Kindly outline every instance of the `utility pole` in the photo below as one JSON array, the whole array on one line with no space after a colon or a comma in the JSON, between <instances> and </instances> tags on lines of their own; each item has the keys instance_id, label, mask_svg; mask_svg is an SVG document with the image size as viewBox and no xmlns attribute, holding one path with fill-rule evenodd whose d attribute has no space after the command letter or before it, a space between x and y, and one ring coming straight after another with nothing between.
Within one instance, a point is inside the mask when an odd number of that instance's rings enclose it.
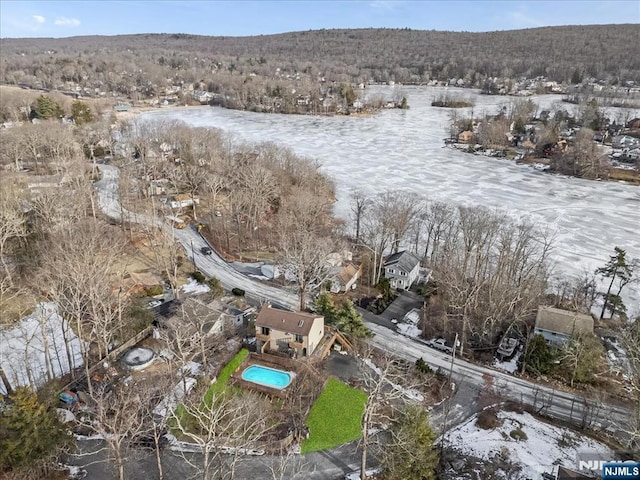
<instances>
[{"instance_id":1,"label":"utility pole","mask_svg":"<svg viewBox=\"0 0 640 480\"><path fill-rule=\"evenodd\" d=\"M441 436L440 449L440 458L443 458L444 445L445 439L445 434L447 430L447 425L448 417L452 402L453 398L454 390L452 382L452 374L455 360L455 356L458 343L458 334L456 334L453 347L452 352L450 368L448 378L448 382L451 387L451 393L446 405Z\"/></svg>"},{"instance_id":2,"label":"utility pole","mask_svg":"<svg viewBox=\"0 0 640 480\"><path fill-rule=\"evenodd\" d=\"M194 266L195 271L199 271L198 270L196 262L196 258L195 256L194 249L193 240L191 240L191 242L192 258Z\"/></svg>"}]
</instances>

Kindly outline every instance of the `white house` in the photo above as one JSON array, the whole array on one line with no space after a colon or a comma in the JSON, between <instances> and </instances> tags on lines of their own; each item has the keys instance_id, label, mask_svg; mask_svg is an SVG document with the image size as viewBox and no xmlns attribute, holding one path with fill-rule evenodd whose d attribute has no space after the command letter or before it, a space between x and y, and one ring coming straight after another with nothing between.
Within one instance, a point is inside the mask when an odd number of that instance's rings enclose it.
<instances>
[{"instance_id":1,"label":"white house","mask_svg":"<svg viewBox=\"0 0 640 480\"><path fill-rule=\"evenodd\" d=\"M398 252L387 257L384 266L385 277L389 279L391 288L395 288L408 290L414 282L418 279L420 272L420 259L407 250Z\"/></svg>"},{"instance_id":2,"label":"white house","mask_svg":"<svg viewBox=\"0 0 640 480\"><path fill-rule=\"evenodd\" d=\"M170 208L174 209L182 208L200 204L199 203L199 198L196 196L192 197L191 195L187 194L179 194L174 196L170 203Z\"/></svg>"}]
</instances>

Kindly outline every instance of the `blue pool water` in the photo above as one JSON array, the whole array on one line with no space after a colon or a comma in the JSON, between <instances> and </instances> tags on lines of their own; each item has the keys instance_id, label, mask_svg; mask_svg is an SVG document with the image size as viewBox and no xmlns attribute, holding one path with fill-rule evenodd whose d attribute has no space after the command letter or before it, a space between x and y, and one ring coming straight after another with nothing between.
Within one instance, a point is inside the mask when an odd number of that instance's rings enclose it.
<instances>
[{"instance_id":1,"label":"blue pool water","mask_svg":"<svg viewBox=\"0 0 640 480\"><path fill-rule=\"evenodd\" d=\"M290 374L286 372L256 365L253 365L245 369L242 375L242 379L248 381L261 385L279 389L284 389L290 384L292 379Z\"/></svg>"}]
</instances>

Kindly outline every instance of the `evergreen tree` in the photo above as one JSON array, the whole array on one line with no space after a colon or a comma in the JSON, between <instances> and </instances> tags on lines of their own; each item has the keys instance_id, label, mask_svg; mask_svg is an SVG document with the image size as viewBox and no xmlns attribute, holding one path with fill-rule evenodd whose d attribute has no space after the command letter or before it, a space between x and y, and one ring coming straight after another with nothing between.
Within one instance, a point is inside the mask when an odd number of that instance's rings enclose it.
<instances>
[{"instance_id":1,"label":"evergreen tree","mask_svg":"<svg viewBox=\"0 0 640 480\"><path fill-rule=\"evenodd\" d=\"M35 117L43 120L59 118L64 116L64 111L60 105L49 97L44 95L40 95L36 100L35 104L32 108L35 113Z\"/></svg>"},{"instance_id":2,"label":"evergreen tree","mask_svg":"<svg viewBox=\"0 0 640 480\"><path fill-rule=\"evenodd\" d=\"M89 105L84 102L76 100L72 103L71 108L71 115L77 125L80 125L90 123L94 121L94 116Z\"/></svg>"},{"instance_id":3,"label":"evergreen tree","mask_svg":"<svg viewBox=\"0 0 640 480\"><path fill-rule=\"evenodd\" d=\"M353 303L349 300L344 300L338 309L338 327L340 331L348 337L353 338L369 338L373 336L372 332L366 326L363 321L362 316L357 312Z\"/></svg>"},{"instance_id":4,"label":"evergreen tree","mask_svg":"<svg viewBox=\"0 0 640 480\"><path fill-rule=\"evenodd\" d=\"M438 463L438 454L434 447L436 436L429 423L428 413L420 405L411 405L404 408L392 425L392 441L385 446L383 462L385 469L385 478L392 480L432 480L436 478L435 470Z\"/></svg>"},{"instance_id":5,"label":"evergreen tree","mask_svg":"<svg viewBox=\"0 0 640 480\"><path fill-rule=\"evenodd\" d=\"M325 324L334 325L337 323L337 309L333 300L332 296L327 292L321 292L317 297L315 301L314 306L316 312L324 317Z\"/></svg>"},{"instance_id":6,"label":"evergreen tree","mask_svg":"<svg viewBox=\"0 0 640 480\"><path fill-rule=\"evenodd\" d=\"M605 266L597 269L596 273L606 279L610 279L609 285L607 291L603 296L604 300L600 318L602 320L607 309L611 308L612 312L612 316L616 314L623 314L627 311L619 297L624 287L630 282L633 275L633 266L627 262L625 251L616 246L615 251ZM617 292L612 293L612 291L617 281Z\"/></svg>"},{"instance_id":7,"label":"evergreen tree","mask_svg":"<svg viewBox=\"0 0 640 480\"><path fill-rule=\"evenodd\" d=\"M0 473L4 467L8 470L27 470L32 471L54 460L57 454L70 443L70 437L62 426L54 408L38 400L36 394L28 388L19 386L11 397L8 405L0 414Z\"/></svg>"},{"instance_id":8,"label":"evergreen tree","mask_svg":"<svg viewBox=\"0 0 640 480\"><path fill-rule=\"evenodd\" d=\"M550 372L553 365L554 357L552 350L548 346L546 341L542 335L535 335L530 341L529 345L522 360L524 368L531 373L537 375L546 374Z\"/></svg>"},{"instance_id":9,"label":"evergreen tree","mask_svg":"<svg viewBox=\"0 0 640 480\"><path fill-rule=\"evenodd\" d=\"M322 292L316 299L315 304L315 311L323 316L326 324L334 326L342 333L348 337L355 338L364 338L373 336L371 332L364 323L361 316L356 310L352 302L348 300L344 300L337 307L335 304L331 295L327 292Z\"/></svg>"}]
</instances>

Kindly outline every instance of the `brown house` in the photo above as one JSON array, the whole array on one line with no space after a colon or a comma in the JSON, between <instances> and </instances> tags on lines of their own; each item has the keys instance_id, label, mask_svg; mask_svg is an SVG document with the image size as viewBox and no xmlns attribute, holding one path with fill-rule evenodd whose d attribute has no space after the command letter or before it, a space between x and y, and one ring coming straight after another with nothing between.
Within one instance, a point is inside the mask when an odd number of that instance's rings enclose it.
<instances>
[{"instance_id":1,"label":"brown house","mask_svg":"<svg viewBox=\"0 0 640 480\"><path fill-rule=\"evenodd\" d=\"M362 265L357 266L352 263L348 263L347 265L337 267L333 277L331 279L331 292L334 293L346 292L353 288L355 288L357 280L362 276Z\"/></svg>"},{"instance_id":2,"label":"brown house","mask_svg":"<svg viewBox=\"0 0 640 480\"><path fill-rule=\"evenodd\" d=\"M303 357L311 355L322 340L324 335L324 318L318 315L301 312L291 312L274 308L269 305L264 305L261 310L255 322L257 346L259 352L263 353L270 350Z\"/></svg>"}]
</instances>

